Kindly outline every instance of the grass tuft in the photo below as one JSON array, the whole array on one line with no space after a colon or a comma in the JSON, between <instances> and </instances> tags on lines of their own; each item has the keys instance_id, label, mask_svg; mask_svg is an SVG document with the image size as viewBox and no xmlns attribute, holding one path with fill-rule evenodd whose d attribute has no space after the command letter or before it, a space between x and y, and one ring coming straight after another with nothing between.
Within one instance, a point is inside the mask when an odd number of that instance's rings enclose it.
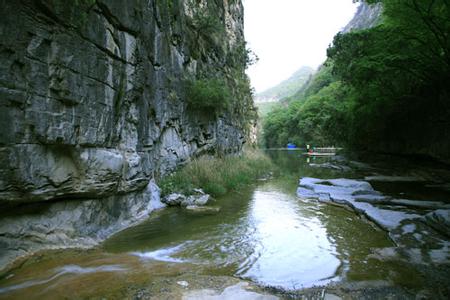
<instances>
[{"instance_id":1,"label":"grass tuft","mask_svg":"<svg viewBox=\"0 0 450 300\"><path fill-rule=\"evenodd\" d=\"M231 156L219 158L215 157L201 157L193 160L175 172L163 178L159 183L163 195L167 195L175 192L187 194L191 193L193 188L201 188L207 193L215 197L223 195L230 191L235 190L250 183L274 170L274 166L269 158L261 151L252 149L244 151L240 156Z\"/></svg>"}]
</instances>

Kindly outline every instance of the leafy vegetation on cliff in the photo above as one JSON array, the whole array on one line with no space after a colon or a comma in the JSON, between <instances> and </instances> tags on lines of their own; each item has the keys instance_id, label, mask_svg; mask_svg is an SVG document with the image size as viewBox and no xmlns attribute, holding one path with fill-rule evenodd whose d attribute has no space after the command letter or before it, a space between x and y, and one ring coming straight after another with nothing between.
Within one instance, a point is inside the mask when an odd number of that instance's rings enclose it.
<instances>
[{"instance_id":1,"label":"leafy vegetation on cliff","mask_svg":"<svg viewBox=\"0 0 450 300\"><path fill-rule=\"evenodd\" d=\"M382 2L384 9L381 25L368 29L355 30L345 34L340 33L335 36L332 46L328 50L328 60L318 73L296 97L286 109L280 109L270 113L264 125L265 141L268 146L283 146L289 141L321 145L338 143L360 149L372 149L396 152L409 151L420 153L430 151L437 155L447 156L450 152L449 134L450 122L450 2L442 0L383 0L370 2Z\"/></svg>"},{"instance_id":2,"label":"leafy vegetation on cliff","mask_svg":"<svg viewBox=\"0 0 450 300\"><path fill-rule=\"evenodd\" d=\"M197 80L189 83L187 89L187 96L188 106L192 108L190 109L202 111L208 113L208 112L223 111L229 109L231 100L231 96L228 88L226 84L223 80L217 79L203 79L201 80Z\"/></svg>"},{"instance_id":3,"label":"leafy vegetation on cliff","mask_svg":"<svg viewBox=\"0 0 450 300\"><path fill-rule=\"evenodd\" d=\"M201 5L195 1L188 1L185 8L189 11L187 19L188 33L193 35L189 37L191 54L195 60L202 61L203 65L197 65L196 71L185 78L185 89L187 106L190 111L212 118L223 116L230 120L233 125L241 129L247 136L256 119L256 110L253 103L252 90L245 70L250 64L254 63L257 58L247 46L243 38L231 38L229 30L223 16L224 12L222 7L218 8L217 3L213 1L207 1ZM219 59L220 65L210 65L211 57Z\"/></svg>"}]
</instances>

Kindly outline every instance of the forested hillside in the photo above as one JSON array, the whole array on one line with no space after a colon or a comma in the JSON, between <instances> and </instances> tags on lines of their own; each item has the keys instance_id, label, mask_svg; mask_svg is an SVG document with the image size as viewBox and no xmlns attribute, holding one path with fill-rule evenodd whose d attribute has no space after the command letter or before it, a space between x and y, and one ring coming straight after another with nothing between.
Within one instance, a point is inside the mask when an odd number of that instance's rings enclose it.
<instances>
[{"instance_id":1,"label":"forested hillside","mask_svg":"<svg viewBox=\"0 0 450 300\"><path fill-rule=\"evenodd\" d=\"M318 73L295 97L287 109L278 109L269 114L264 126L264 139L267 146L280 146L292 141L300 144L309 143L317 145L339 144L357 150L369 150L394 153L417 154L426 154L445 159L450 158L450 106L449 102L450 86L450 2L443 0L381 0L368 3L382 2L383 12L380 24L374 27L337 34L331 46L327 51L328 59Z\"/></svg>"}]
</instances>

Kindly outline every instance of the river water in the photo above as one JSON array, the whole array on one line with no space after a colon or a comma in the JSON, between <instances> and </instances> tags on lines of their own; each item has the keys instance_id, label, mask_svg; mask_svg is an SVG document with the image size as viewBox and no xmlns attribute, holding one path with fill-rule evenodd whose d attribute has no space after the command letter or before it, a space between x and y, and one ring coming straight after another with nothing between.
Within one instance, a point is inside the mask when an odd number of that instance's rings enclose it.
<instances>
[{"instance_id":1,"label":"river water","mask_svg":"<svg viewBox=\"0 0 450 300\"><path fill-rule=\"evenodd\" d=\"M254 185L216 200L207 205L220 208L219 211L194 212L179 208L169 208L153 213L145 222L116 234L97 248L88 250L63 250L47 251L33 256L0 278L0 298L16 299L37 298L77 298L90 297L122 298L144 286L154 285L163 294L163 286L174 280L183 279L192 280L196 277L207 276L229 276L251 281L259 285L291 290L342 282L383 282L409 288L419 288L422 282L414 270L405 263L379 260L370 256L373 250L394 246L386 232L357 214L344 208L300 199L295 195L299 177L307 176L320 178L355 177L359 176L350 170L344 174L335 170L311 167L309 159L294 151L278 151L268 153L283 172L274 179L262 180ZM313 163L323 163L327 158L318 158Z\"/></svg>"}]
</instances>

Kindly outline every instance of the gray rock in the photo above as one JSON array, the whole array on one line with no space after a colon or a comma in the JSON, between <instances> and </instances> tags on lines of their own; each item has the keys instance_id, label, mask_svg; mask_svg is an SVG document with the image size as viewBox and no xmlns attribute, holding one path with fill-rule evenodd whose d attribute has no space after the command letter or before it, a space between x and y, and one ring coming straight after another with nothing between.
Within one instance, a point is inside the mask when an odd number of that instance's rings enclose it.
<instances>
[{"instance_id":1,"label":"gray rock","mask_svg":"<svg viewBox=\"0 0 450 300\"><path fill-rule=\"evenodd\" d=\"M311 198L322 199L327 195L334 202L340 204L347 205L367 216L368 218L387 230L391 230L397 228L403 220L419 218L418 214L412 214L401 211L397 211L376 207L366 202L362 202L356 201L356 197L362 197L362 195L376 195L372 187L368 182L348 179L320 179L305 177L300 180L299 184L300 194L307 195Z\"/></svg>"},{"instance_id":2,"label":"gray rock","mask_svg":"<svg viewBox=\"0 0 450 300\"><path fill-rule=\"evenodd\" d=\"M206 205L210 198L210 196L206 194L205 195L197 196L194 197L193 201L194 205L200 205L198 206Z\"/></svg>"},{"instance_id":3,"label":"gray rock","mask_svg":"<svg viewBox=\"0 0 450 300\"><path fill-rule=\"evenodd\" d=\"M393 199L375 191L368 182L358 180L340 179L318 179L305 177L300 180L297 192L299 197L304 197L318 199L322 202L327 202L331 201L340 204L345 205L362 214L388 232L391 239L396 244L396 248L385 248L374 252L370 257L382 260L397 259L400 255L404 261L415 264L448 264L449 260L448 256L450 245L448 238L450 234L450 211L447 204L435 201L410 200L406 199ZM437 208L446 208L436 210L423 216L424 209L435 209Z\"/></svg>"},{"instance_id":4,"label":"gray rock","mask_svg":"<svg viewBox=\"0 0 450 300\"><path fill-rule=\"evenodd\" d=\"M181 206L185 207L190 206L202 206L206 204L209 200L210 196L207 194L203 195L191 195L186 198L182 203L181 201Z\"/></svg>"},{"instance_id":5,"label":"gray rock","mask_svg":"<svg viewBox=\"0 0 450 300\"><path fill-rule=\"evenodd\" d=\"M200 75L217 74L232 78L245 75L241 65L230 62L244 42L243 29L243 9L241 1L229 1L225 4L208 3L208 7L217 13L217 18L225 21L215 37L207 38L198 35L193 19L206 13L204 5L181 1L169 6L166 2L132 0L128 1L95 1L59 2L43 1L5 1L0 12L0 24L2 31L0 62L0 200L0 206L68 198L75 199L107 198L116 194L134 193L144 189L154 174L165 175L192 157L204 153L232 153L240 151L245 140L246 119L226 113L203 115L189 109L186 99L185 80ZM232 94L239 98L239 109L243 111L252 109L252 98L235 90Z\"/></svg>"},{"instance_id":6,"label":"gray rock","mask_svg":"<svg viewBox=\"0 0 450 300\"><path fill-rule=\"evenodd\" d=\"M199 206L206 205L210 198L211 197L207 194L199 194L186 196L182 194L177 193L173 193L163 198L165 199L161 200L168 205L171 206L180 206L184 207L191 206Z\"/></svg>"},{"instance_id":7,"label":"gray rock","mask_svg":"<svg viewBox=\"0 0 450 300\"><path fill-rule=\"evenodd\" d=\"M432 227L442 233L448 237L450 237L450 209L439 209L432 212L431 212L424 216L424 221Z\"/></svg>"},{"instance_id":8,"label":"gray rock","mask_svg":"<svg viewBox=\"0 0 450 300\"><path fill-rule=\"evenodd\" d=\"M165 203L170 206L176 206L180 205L185 202L187 198L185 195L176 193L173 193L163 198L162 202Z\"/></svg>"},{"instance_id":9,"label":"gray rock","mask_svg":"<svg viewBox=\"0 0 450 300\"><path fill-rule=\"evenodd\" d=\"M201 195L205 195L205 193L202 189L198 188L194 188L193 191L195 193Z\"/></svg>"}]
</instances>

